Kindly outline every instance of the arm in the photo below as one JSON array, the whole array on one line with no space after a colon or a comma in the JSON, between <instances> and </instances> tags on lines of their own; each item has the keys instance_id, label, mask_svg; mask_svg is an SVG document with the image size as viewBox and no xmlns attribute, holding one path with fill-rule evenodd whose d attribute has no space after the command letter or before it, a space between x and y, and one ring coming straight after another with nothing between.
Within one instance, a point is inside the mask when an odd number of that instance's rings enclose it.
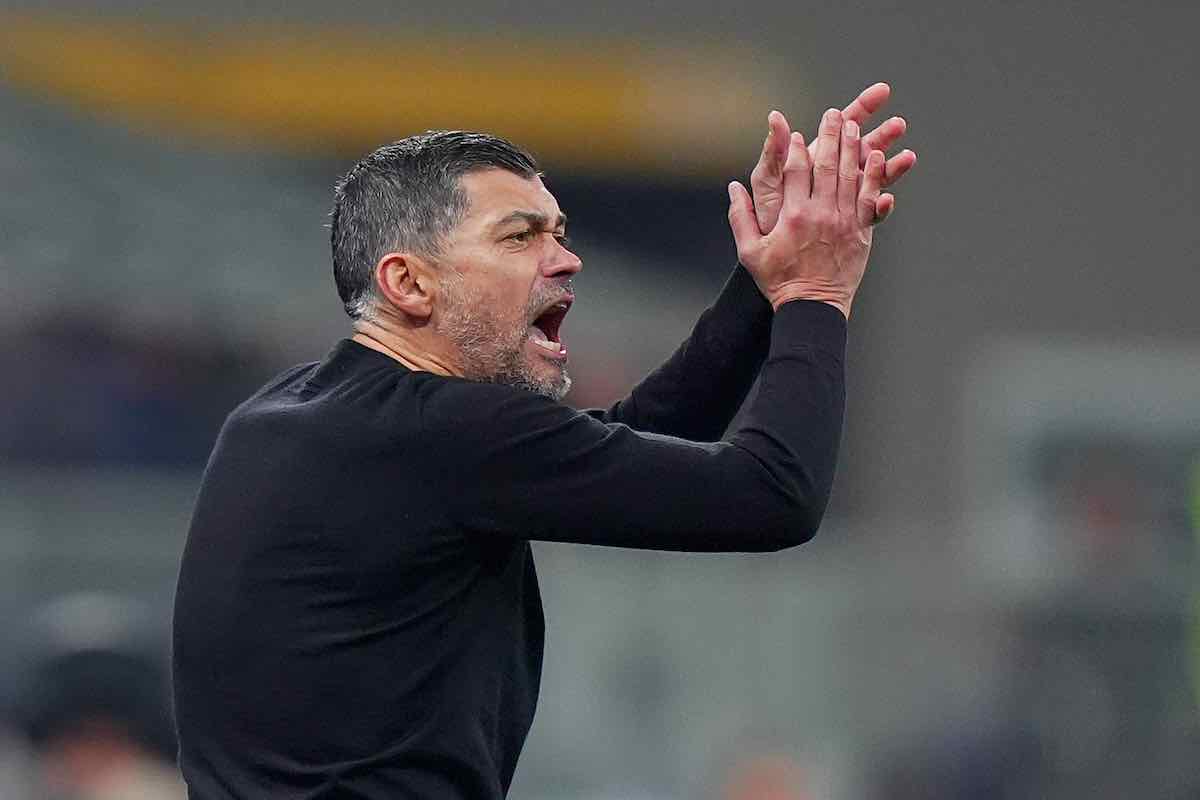
<instances>
[{"instance_id":1,"label":"arm","mask_svg":"<svg viewBox=\"0 0 1200 800\"><path fill-rule=\"evenodd\" d=\"M820 302L790 302L774 315L770 333L770 353L763 367L760 388L737 429L723 442L701 443L634 430L623 424L606 424L540 396L508 386L445 381L424 414L432 439L454 449L437 484L445 490L444 502L456 526L476 536L499 536L629 547L694 551L770 551L807 541L817 529L830 495L844 407L843 357L846 320L835 308Z\"/></svg>"},{"instance_id":2,"label":"arm","mask_svg":"<svg viewBox=\"0 0 1200 800\"><path fill-rule=\"evenodd\" d=\"M767 355L772 321L771 307L755 286L753 278L739 265L730 276L718 298L700 317L692 333L668 360L637 385L627 397L607 409L589 410L585 413L602 422L621 423L637 430L670 435L700 441L712 441L720 437L741 405Z\"/></svg>"},{"instance_id":3,"label":"arm","mask_svg":"<svg viewBox=\"0 0 1200 800\"><path fill-rule=\"evenodd\" d=\"M874 151L863 175L857 169L858 128L833 109L823 119L814 167L799 134L792 135L785 173L785 195L778 225L768 236L759 232L748 193L740 184L730 184L730 221L741 258L773 309L770 353L762 369L760 390L735 431L724 442L698 443L604 423L519 389L449 380L421 415L443 467L436 482L455 527L477 536L504 536L659 549L706 550L771 550L808 540L821 521L832 483L844 403L843 355L846 319L867 262L883 169L883 153Z\"/></svg>"},{"instance_id":4,"label":"arm","mask_svg":"<svg viewBox=\"0 0 1200 800\"><path fill-rule=\"evenodd\" d=\"M630 395L609 408L586 411L600 421L624 423L636 429L711 442L722 434L743 402L767 353L771 307L754 288L750 274L739 264L714 304L702 315L694 331L669 360L635 388ZM790 127L781 112L773 111L768 117L768 132L758 161L750 175L754 210L761 234L769 234L776 224L783 204L783 170L790 139ZM900 117L891 117L859 140L856 153L859 166L865 166L871 152L886 152L906 133L906 121ZM842 118L861 125L887 104L892 89L884 82L868 86L841 112ZM894 186L916 163L916 154L905 149L885 162L880 187ZM882 192L876 201L875 222L883 221L895 207L894 195ZM816 140L808 148L809 158L816 158Z\"/></svg>"}]
</instances>

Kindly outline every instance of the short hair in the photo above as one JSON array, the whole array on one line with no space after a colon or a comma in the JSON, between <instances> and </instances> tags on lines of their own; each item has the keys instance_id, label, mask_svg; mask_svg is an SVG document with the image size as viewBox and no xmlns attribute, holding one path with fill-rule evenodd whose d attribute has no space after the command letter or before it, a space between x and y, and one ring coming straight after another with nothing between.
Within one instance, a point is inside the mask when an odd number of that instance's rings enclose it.
<instances>
[{"instance_id":1,"label":"short hair","mask_svg":"<svg viewBox=\"0 0 1200 800\"><path fill-rule=\"evenodd\" d=\"M529 179L541 174L532 155L503 138L483 133L460 131L428 131L382 146L363 158L335 185L331 222L331 243L334 279L346 313L353 319L361 318L375 297L374 270L379 258L391 251L412 252L435 260L441 254L446 238L468 210L468 198L459 181L464 174L497 167Z\"/></svg>"}]
</instances>

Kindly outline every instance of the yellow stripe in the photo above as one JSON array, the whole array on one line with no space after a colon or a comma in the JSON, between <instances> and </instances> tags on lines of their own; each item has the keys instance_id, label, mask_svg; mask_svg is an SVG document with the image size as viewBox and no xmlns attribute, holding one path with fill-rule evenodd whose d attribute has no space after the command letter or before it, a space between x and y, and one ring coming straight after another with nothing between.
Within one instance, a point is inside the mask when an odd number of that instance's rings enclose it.
<instances>
[{"instance_id":1,"label":"yellow stripe","mask_svg":"<svg viewBox=\"0 0 1200 800\"><path fill-rule=\"evenodd\" d=\"M380 143L429 127L492 130L531 148L552 165L679 173L745 168L772 102L780 105L780 92L754 77L732 52L664 46L650 49L625 42L594 39L548 42L512 36L394 35L374 30L290 26L211 28L92 19L29 16L0 18L0 65L8 82L154 132L253 142L291 151L360 153Z\"/></svg>"}]
</instances>

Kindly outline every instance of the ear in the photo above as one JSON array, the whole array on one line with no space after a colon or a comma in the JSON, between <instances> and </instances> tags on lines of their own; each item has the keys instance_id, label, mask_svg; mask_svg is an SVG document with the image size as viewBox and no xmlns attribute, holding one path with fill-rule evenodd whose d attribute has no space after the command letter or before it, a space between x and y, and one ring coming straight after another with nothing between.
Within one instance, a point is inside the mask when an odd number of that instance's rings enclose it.
<instances>
[{"instance_id":1,"label":"ear","mask_svg":"<svg viewBox=\"0 0 1200 800\"><path fill-rule=\"evenodd\" d=\"M418 320L426 320L432 315L434 294L437 285L431 264L419 256L409 253L392 252L384 255L377 263L374 274L377 290L398 310Z\"/></svg>"}]
</instances>

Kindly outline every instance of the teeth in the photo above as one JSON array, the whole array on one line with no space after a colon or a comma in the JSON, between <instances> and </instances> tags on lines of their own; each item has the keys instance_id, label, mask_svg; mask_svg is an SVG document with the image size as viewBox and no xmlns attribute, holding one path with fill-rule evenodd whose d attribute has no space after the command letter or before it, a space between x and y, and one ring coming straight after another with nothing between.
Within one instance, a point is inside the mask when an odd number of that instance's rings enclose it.
<instances>
[{"instance_id":1,"label":"teeth","mask_svg":"<svg viewBox=\"0 0 1200 800\"><path fill-rule=\"evenodd\" d=\"M531 327L530 332L530 340L535 344L549 351L560 355L564 349L561 343L549 340L545 333L537 327Z\"/></svg>"},{"instance_id":2,"label":"teeth","mask_svg":"<svg viewBox=\"0 0 1200 800\"><path fill-rule=\"evenodd\" d=\"M566 348L559 342L551 341L543 330L531 322L529 337L530 341L552 353L560 356L566 353ZM570 303L562 301L548 306L538 314L538 318L555 311L565 313L570 309Z\"/></svg>"}]
</instances>

